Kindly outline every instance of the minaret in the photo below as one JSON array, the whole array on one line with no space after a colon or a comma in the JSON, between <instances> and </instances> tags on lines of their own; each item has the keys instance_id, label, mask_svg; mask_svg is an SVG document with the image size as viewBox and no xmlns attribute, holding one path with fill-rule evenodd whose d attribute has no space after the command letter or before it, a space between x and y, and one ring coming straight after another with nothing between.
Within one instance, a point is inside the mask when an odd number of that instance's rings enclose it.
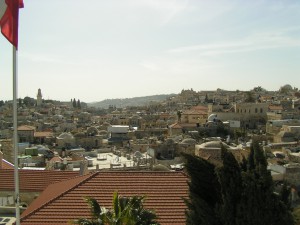
<instances>
[{"instance_id":1,"label":"minaret","mask_svg":"<svg viewBox=\"0 0 300 225\"><path fill-rule=\"evenodd\" d=\"M37 97L37 105L38 107L42 105L42 97L41 90L39 87Z\"/></svg>"}]
</instances>

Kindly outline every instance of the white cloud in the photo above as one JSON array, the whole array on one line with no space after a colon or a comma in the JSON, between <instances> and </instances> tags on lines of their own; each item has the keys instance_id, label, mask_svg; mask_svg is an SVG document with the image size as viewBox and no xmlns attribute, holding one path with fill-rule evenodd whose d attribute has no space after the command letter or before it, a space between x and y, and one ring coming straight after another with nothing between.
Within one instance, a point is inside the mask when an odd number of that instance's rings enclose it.
<instances>
[{"instance_id":1,"label":"white cloud","mask_svg":"<svg viewBox=\"0 0 300 225\"><path fill-rule=\"evenodd\" d=\"M220 42L215 44L205 44L188 46L171 49L166 52L170 53L180 53L197 52L201 55L216 55L230 53L246 52L267 49L281 48L300 47L300 40L291 36L286 35L283 30L279 30L275 32L256 33L245 38L240 40L233 40L224 42ZM291 30L297 29L295 27L290 29L286 29L286 31Z\"/></svg>"}]
</instances>

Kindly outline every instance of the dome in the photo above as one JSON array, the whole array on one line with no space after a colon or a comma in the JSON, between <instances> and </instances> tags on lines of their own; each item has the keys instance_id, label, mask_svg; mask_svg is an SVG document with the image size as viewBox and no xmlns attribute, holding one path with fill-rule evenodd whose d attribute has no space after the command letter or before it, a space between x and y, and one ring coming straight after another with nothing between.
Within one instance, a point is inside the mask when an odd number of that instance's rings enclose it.
<instances>
[{"instance_id":1,"label":"dome","mask_svg":"<svg viewBox=\"0 0 300 225\"><path fill-rule=\"evenodd\" d=\"M85 134L83 132L79 132L79 133L74 134L74 137L79 138L85 137Z\"/></svg>"},{"instance_id":2,"label":"dome","mask_svg":"<svg viewBox=\"0 0 300 225\"><path fill-rule=\"evenodd\" d=\"M209 142L203 143L202 146L206 148L220 148L221 147L221 143L223 142L219 141L211 141Z\"/></svg>"},{"instance_id":3,"label":"dome","mask_svg":"<svg viewBox=\"0 0 300 225\"><path fill-rule=\"evenodd\" d=\"M224 143L221 141L211 141L201 144L201 148L221 148L221 144L222 145L226 148L227 148L227 149L231 147L229 146L225 143Z\"/></svg>"},{"instance_id":4,"label":"dome","mask_svg":"<svg viewBox=\"0 0 300 225\"><path fill-rule=\"evenodd\" d=\"M160 164L153 166L153 169L151 170L156 171L170 171L170 169L168 167L161 164Z\"/></svg>"},{"instance_id":5,"label":"dome","mask_svg":"<svg viewBox=\"0 0 300 225\"><path fill-rule=\"evenodd\" d=\"M74 136L70 133L63 133L59 135L58 138L59 139L70 140L74 139Z\"/></svg>"},{"instance_id":6,"label":"dome","mask_svg":"<svg viewBox=\"0 0 300 225\"><path fill-rule=\"evenodd\" d=\"M93 127L89 127L87 130L87 134L90 135L97 135L99 132L97 128Z\"/></svg>"},{"instance_id":7,"label":"dome","mask_svg":"<svg viewBox=\"0 0 300 225\"><path fill-rule=\"evenodd\" d=\"M180 143L183 144L187 144L192 145L196 144L196 140L191 138L187 138L185 139Z\"/></svg>"},{"instance_id":8,"label":"dome","mask_svg":"<svg viewBox=\"0 0 300 225\"><path fill-rule=\"evenodd\" d=\"M100 130L99 133L99 135L107 135L107 131L105 130Z\"/></svg>"},{"instance_id":9,"label":"dome","mask_svg":"<svg viewBox=\"0 0 300 225\"><path fill-rule=\"evenodd\" d=\"M208 118L208 122L214 122L217 118L218 120L217 115L218 114L211 114Z\"/></svg>"},{"instance_id":10,"label":"dome","mask_svg":"<svg viewBox=\"0 0 300 225\"><path fill-rule=\"evenodd\" d=\"M107 122L104 122L103 125L106 126L111 126L111 124Z\"/></svg>"},{"instance_id":11,"label":"dome","mask_svg":"<svg viewBox=\"0 0 300 225\"><path fill-rule=\"evenodd\" d=\"M130 117L130 119L135 120L141 119L141 117L137 115L132 115L134 116Z\"/></svg>"}]
</instances>

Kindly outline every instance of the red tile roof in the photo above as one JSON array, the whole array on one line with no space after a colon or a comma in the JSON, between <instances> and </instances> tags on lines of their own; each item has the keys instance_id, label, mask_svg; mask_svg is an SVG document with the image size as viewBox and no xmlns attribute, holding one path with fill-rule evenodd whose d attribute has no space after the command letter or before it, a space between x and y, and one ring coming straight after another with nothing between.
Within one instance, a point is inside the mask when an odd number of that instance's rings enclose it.
<instances>
[{"instance_id":1,"label":"red tile roof","mask_svg":"<svg viewBox=\"0 0 300 225\"><path fill-rule=\"evenodd\" d=\"M197 126L197 124L195 123L176 123L169 126L169 127L173 129L177 129L188 128L193 128Z\"/></svg>"},{"instance_id":2,"label":"red tile roof","mask_svg":"<svg viewBox=\"0 0 300 225\"><path fill-rule=\"evenodd\" d=\"M42 170L44 171L38 170L19 170L19 188L22 193L26 191L31 192L42 192L49 184L67 179L69 179L79 175L79 171L58 171ZM14 190L14 169L0 169L0 191L10 191Z\"/></svg>"},{"instance_id":3,"label":"red tile roof","mask_svg":"<svg viewBox=\"0 0 300 225\"><path fill-rule=\"evenodd\" d=\"M190 109L192 110L187 110L182 113L182 115L207 115L207 112L203 111L204 110L200 110Z\"/></svg>"},{"instance_id":4,"label":"red tile roof","mask_svg":"<svg viewBox=\"0 0 300 225\"><path fill-rule=\"evenodd\" d=\"M47 137L53 137L53 132L49 131L45 131L41 132L34 132L34 137L38 138Z\"/></svg>"},{"instance_id":5,"label":"red tile roof","mask_svg":"<svg viewBox=\"0 0 300 225\"><path fill-rule=\"evenodd\" d=\"M277 110L283 110L283 109L282 105L269 105L269 109L270 111Z\"/></svg>"},{"instance_id":6,"label":"red tile roof","mask_svg":"<svg viewBox=\"0 0 300 225\"><path fill-rule=\"evenodd\" d=\"M9 162L4 159L2 159L2 162L1 167L2 165L1 169L14 169L14 165L13 164Z\"/></svg>"},{"instance_id":7,"label":"red tile roof","mask_svg":"<svg viewBox=\"0 0 300 225\"><path fill-rule=\"evenodd\" d=\"M199 106L195 106L190 109L203 111L207 112L208 111L208 107L204 106L203 106L197 105Z\"/></svg>"},{"instance_id":8,"label":"red tile roof","mask_svg":"<svg viewBox=\"0 0 300 225\"><path fill-rule=\"evenodd\" d=\"M158 221L162 224L185 224L185 211L187 208L183 199L188 197L188 191L187 176L181 172L155 172L145 171L139 172L133 171L129 172L123 171L116 171L112 172L97 172L90 174L50 185L28 208L22 215L21 222L22 225L41 225L68 224L68 222L81 217L90 218L90 213L89 208L83 199L84 196L95 197L102 207L111 208L113 194L116 190L121 195L126 196L141 195L145 195L146 199L144 204L145 208L154 210L159 218Z\"/></svg>"},{"instance_id":9,"label":"red tile roof","mask_svg":"<svg viewBox=\"0 0 300 225\"><path fill-rule=\"evenodd\" d=\"M33 131L36 129L34 128L36 127L27 125L23 125L21 126L20 126L16 129L19 131Z\"/></svg>"}]
</instances>

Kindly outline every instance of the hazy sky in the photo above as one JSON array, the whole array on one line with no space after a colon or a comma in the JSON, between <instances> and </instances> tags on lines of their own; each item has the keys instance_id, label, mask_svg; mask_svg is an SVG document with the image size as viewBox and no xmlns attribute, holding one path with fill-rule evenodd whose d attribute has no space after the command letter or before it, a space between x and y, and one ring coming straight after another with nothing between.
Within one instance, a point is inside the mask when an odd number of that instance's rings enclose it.
<instances>
[{"instance_id":1,"label":"hazy sky","mask_svg":"<svg viewBox=\"0 0 300 225\"><path fill-rule=\"evenodd\" d=\"M121 98L163 94L178 93L183 89L194 89L194 91L223 89L230 90L249 90L256 86L261 86L269 90L277 90L286 83L300 89L300 0L253 0L249 1L233 0L83 0L24 0L25 7L20 10L19 31L18 72L18 97L23 98L27 96L36 98L38 87L42 90L43 98L65 101L75 98L83 102L100 101L109 98ZM4 37L0 34L0 100L12 100L12 47Z\"/></svg>"}]
</instances>

